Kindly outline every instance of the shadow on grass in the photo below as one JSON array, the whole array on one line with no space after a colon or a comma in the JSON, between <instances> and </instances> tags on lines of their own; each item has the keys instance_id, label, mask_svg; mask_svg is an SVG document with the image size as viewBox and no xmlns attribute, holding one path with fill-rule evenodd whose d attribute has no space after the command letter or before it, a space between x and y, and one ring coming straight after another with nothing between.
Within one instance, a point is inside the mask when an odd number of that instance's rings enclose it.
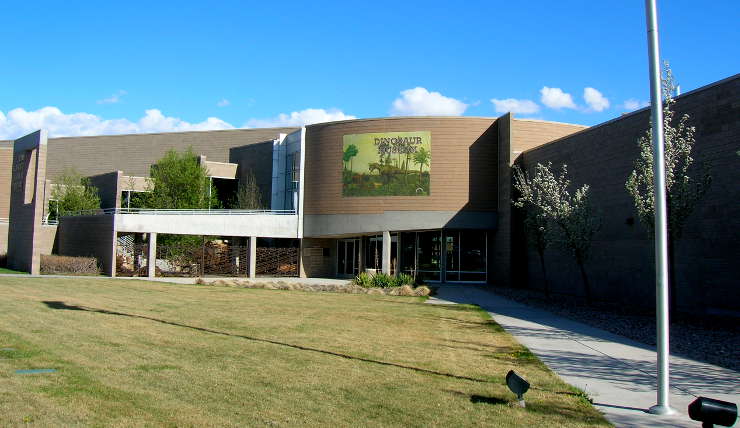
<instances>
[{"instance_id":1,"label":"shadow on grass","mask_svg":"<svg viewBox=\"0 0 740 428\"><path fill-rule=\"evenodd\" d=\"M476 395L472 395L469 400L473 403L482 403L487 404L498 405L507 404L509 401L496 397L492 397Z\"/></svg>"},{"instance_id":2,"label":"shadow on grass","mask_svg":"<svg viewBox=\"0 0 740 428\"><path fill-rule=\"evenodd\" d=\"M276 341L268 339L254 337L219 331L206 328L188 325L141 315L131 314L89 307L73 305L68 305L60 301L42 301L49 309L64 310L81 311L134 318L143 319L168 325L186 328L202 332L238 338L244 339L252 341L282 346L304 351L309 351L352 360L404 369L426 374L483 383L492 383L488 380L464 376L447 373L395 363L354 356L337 352Z\"/></svg>"}]
</instances>

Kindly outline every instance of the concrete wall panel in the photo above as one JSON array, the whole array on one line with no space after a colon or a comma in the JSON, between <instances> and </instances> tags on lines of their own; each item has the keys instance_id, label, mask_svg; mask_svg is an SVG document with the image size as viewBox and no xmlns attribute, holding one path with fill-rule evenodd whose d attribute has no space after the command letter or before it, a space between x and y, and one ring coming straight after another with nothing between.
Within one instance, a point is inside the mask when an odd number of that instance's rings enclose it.
<instances>
[{"instance_id":1,"label":"concrete wall panel","mask_svg":"<svg viewBox=\"0 0 740 428\"><path fill-rule=\"evenodd\" d=\"M115 252L116 234L114 226L115 215L98 215L96 216L66 216L61 218L58 228L58 254L66 256L96 257L104 275L115 276Z\"/></svg>"}]
</instances>

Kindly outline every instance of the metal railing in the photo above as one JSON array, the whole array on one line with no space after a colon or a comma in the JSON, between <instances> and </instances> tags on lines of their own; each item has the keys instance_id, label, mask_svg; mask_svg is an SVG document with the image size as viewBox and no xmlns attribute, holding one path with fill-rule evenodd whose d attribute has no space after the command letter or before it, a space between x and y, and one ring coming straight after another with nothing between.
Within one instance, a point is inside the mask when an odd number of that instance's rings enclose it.
<instances>
[{"instance_id":1,"label":"metal railing","mask_svg":"<svg viewBox=\"0 0 740 428\"><path fill-rule=\"evenodd\" d=\"M44 218L46 219L42 219L42 225L48 225L52 226L54 225L58 225L59 223L58 219L52 219Z\"/></svg>"},{"instance_id":2,"label":"metal railing","mask_svg":"<svg viewBox=\"0 0 740 428\"><path fill-rule=\"evenodd\" d=\"M106 209L84 210L71 213L65 213L64 216L74 215L78 216L85 215L110 215L123 214L146 215L296 215L296 210L257 210L235 209L161 209L139 208L108 208Z\"/></svg>"}]
</instances>

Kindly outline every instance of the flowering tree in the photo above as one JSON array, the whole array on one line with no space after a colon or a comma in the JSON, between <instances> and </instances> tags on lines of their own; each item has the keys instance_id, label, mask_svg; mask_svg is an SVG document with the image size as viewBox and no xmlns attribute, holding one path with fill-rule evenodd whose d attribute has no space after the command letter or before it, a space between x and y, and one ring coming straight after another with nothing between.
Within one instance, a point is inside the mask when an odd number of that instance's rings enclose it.
<instances>
[{"instance_id":1,"label":"flowering tree","mask_svg":"<svg viewBox=\"0 0 740 428\"><path fill-rule=\"evenodd\" d=\"M665 162L666 177L665 178L668 207L668 226L670 239L679 239L688 216L693 212L697 203L705 194L711 183L711 177L707 170L698 181L689 175L689 168L694 163L691 154L695 141L695 127L688 125L690 117L686 113L675 123L675 113L672 109L675 101L672 95L676 89L672 73L666 62L662 81L664 128ZM639 138L640 155L634 164L634 169L627 179L626 187L633 199L639 220L648 231L651 237L654 235L654 190L652 130L650 126L643 137Z\"/></svg>"},{"instance_id":2,"label":"flowering tree","mask_svg":"<svg viewBox=\"0 0 740 428\"><path fill-rule=\"evenodd\" d=\"M591 303L591 290L585 267L589 254L593 237L600 228L600 218L596 215L589 198L589 186L585 183L571 195L569 191L570 181L567 177L567 166L563 164L560 175L552 171L552 164L543 165L538 162L534 175L531 179L519 170L515 174L515 185L520 192L520 197L513 202L516 206L527 207L534 213L530 215L530 227L541 229L536 232L547 243L552 240L570 251L579 267L587 301Z\"/></svg>"},{"instance_id":3,"label":"flowering tree","mask_svg":"<svg viewBox=\"0 0 740 428\"><path fill-rule=\"evenodd\" d=\"M554 237L549 221L541 207L541 204L536 201L542 201L542 195L538 194L541 188L523 172L519 166L515 164L514 169L514 187L519 193L519 197L513 201L514 206L523 210L525 216L524 221L524 226L527 237L528 243L534 247L537 251L539 258L544 280L545 295L548 299L550 295L549 283L544 260L544 252L551 243Z\"/></svg>"},{"instance_id":4,"label":"flowering tree","mask_svg":"<svg viewBox=\"0 0 740 428\"><path fill-rule=\"evenodd\" d=\"M698 180L691 177L689 170L694 161L691 155L695 141L695 127L689 125L690 116L685 114L677 121L673 109L675 102L673 95L676 90L675 82L667 61L664 65L664 74L662 80L665 175L668 221L669 265L671 269L669 281L671 306L675 309L675 285L673 279L673 270L674 241L680 238L687 220L701 198L705 195L711 184L711 177L706 168ZM639 140L640 154L634 164L634 168L626 182L626 189L633 198L638 218L647 230L650 237L654 237L654 190L652 130L651 126Z\"/></svg>"}]
</instances>

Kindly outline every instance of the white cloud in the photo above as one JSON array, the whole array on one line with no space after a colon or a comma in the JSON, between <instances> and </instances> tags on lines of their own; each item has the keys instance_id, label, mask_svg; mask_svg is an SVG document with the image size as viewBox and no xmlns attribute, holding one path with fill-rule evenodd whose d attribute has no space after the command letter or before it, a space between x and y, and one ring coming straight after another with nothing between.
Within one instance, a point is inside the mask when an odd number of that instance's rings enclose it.
<instances>
[{"instance_id":1,"label":"white cloud","mask_svg":"<svg viewBox=\"0 0 740 428\"><path fill-rule=\"evenodd\" d=\"M491 99L497 113L504 113L511 112L517 114L532 114L538 112L540 108L538 104L530 100L509 98L507 99Z\"/></svg>"},{"instance_id":2,"label":"white cloud","mask_svg":"<svg viewBox=\"0 0 740 428\"><path fill-rule=\"evenodd\" d=\"M243 126L249 128L276 127L281 127L285 126L294 127L319 123L346 120L356 119L356 116L348 115L337 109L317 109L309 108L304 110L288 114L282 113L275 117L264 119L249 119Z\"/></svg>"},{"instance_id":3,"label":"white cloud","mask_svg":"<svg viewBox=\"0 0 740 428\"><path fill-rule=\"evenodd\" d=\"M121 101L121 97L127 94L127 92L123 90L120 90L114 94L110 97L102 99L97 101L98 104L112 104L117 103Z\"/></svg>"},{"instance_id":4,"label":"white cloud","mask_svg":"<svg viewBox=\"0 0 740 428\"><path fill-rule=\"evenodd\" d=\"M401 97L394 99L390 113L395 116L459 116L464 113L468 105L456 99L444 96L438 92L430 92L426 89L421 87L401 91Z\"/></svg>"},{"instance_id":5,"label":"white cloud","mask_svg":"<svg viewBox=\"0 0 740 428\"><path fill-rule=\"evenodd\" d=\"M649 106L651 104L647 101L640 101L636 99L629 99L624 101L622 108L628 111L632 111Z\"/></svg>"},{"instance_id":6,"label":"white cloud","mask_svg":"<svg viewBox=\"0 0 740 428\"><path fill-rule=\"evenodd\" d=\"M217 106L220 107L225 107L230 105L230 101L227 99L223 98L217 102Z\"/></svg>"},{"instance_id":7,"label":"white cloud","mask_svg":"<svg viewBox=\"0 0 740 428\"><path fill-rule=\"evenodd\" d=\"M48 129L50 137L73 136L102 135L140 133L171 132L230 129L235 127L218 118L210 117L204 121L196 123L187 122L178 118L165 116L160 110L154 109L146 110L144 116L137 121L133 122L127 119L104 119L96 115L85 112L66 114L56 107L46 107L33 111L27 111L21 107L11 110L6 114L0 113L0 139L14 139L39 129Z\"/></svg>"},{"instance_id":8,"label":"white cloud","mask_svg":"<svg viewBox=\"0 0 740 428\"><path fill-rule=\"evenodd\" d=\"M590 87L586 87L584 90L583 97L586 103L592 111L600 112L608 108L609 108L610 104L608 99L602 95L602 93L594 88Z\"/></svg>"},{"instance_id":9,"label":"white cloud","mask_svg":"<svg viewBox=\"0 0 740 428\"><path fill-rule=\"evenodd\" d=\"M577 107L574 102L571 95L562 91L560 88L552 88L545 86L540 90L541 96L541 102L546 106L553 109L560 109L565 108L576 109Z\"/></svg>"}]
</instances>

